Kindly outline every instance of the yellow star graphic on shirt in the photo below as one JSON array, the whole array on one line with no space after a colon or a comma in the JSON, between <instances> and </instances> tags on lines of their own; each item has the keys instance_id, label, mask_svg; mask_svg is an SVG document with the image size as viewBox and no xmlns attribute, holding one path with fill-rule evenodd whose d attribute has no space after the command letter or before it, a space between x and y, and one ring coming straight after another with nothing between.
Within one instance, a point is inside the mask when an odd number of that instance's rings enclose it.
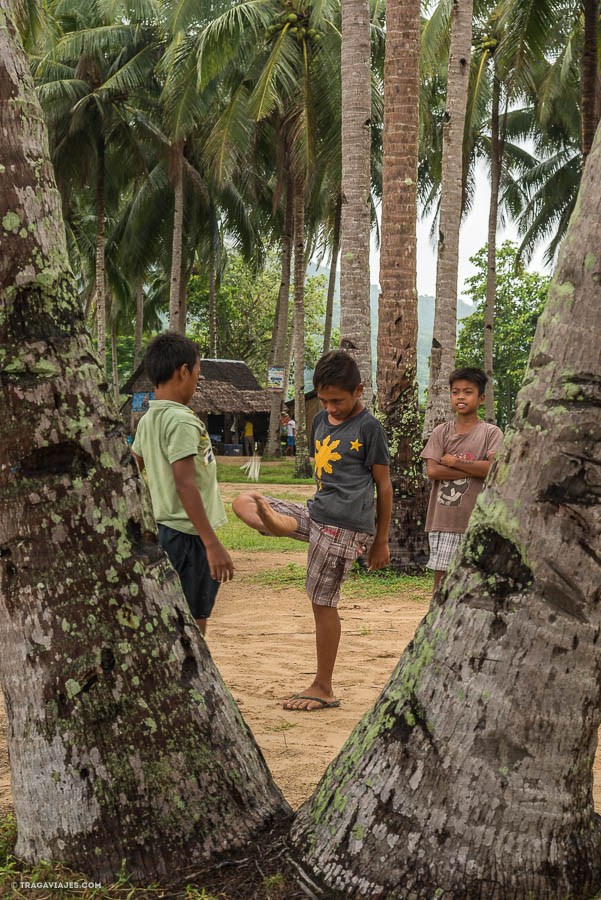
<instances>
[{"instance_id":1,"label":"yellow star graphic on shirt","mask_svg":"<svg viewBox=\"0 0 601 900\"><path fill-rule=\"evenodd\" d=\"M350 448L353 450L359 451L359 448L364 445L357 440L359 439L356 439L356 440L350 443Z\"/></svg>"}]
</instances>

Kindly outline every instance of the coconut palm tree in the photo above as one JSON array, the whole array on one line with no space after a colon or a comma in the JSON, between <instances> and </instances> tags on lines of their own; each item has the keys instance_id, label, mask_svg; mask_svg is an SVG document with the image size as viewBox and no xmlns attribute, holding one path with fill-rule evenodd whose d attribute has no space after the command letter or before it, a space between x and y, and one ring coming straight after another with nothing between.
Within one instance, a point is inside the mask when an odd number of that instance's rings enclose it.
<instances>
[{"instance_id":1,"label":"coconut palm tree","mask_svg":"<svg viewBox=\"0 0 601 900\"><path fill-rule=\"evenodd\" d=\"M154 0L137 10L134 4L118 4L111 6L111 19L99 5L83 5L67 0L56 11L55 27L49 31L47 41L33 60L33 69L41 102L49 119L52 159L63 196L72 188L95 183L96 237L96 318L99 356L104 359L106 327L105 291L105 197L107 173L107 153L115 140L130 147L129 163L135 158L129 100L150 78L156 62L157 36L155 24L149 19L149 10L158 11Z\"/></svg>"},{"instance_id":2,"label":"coconut palm tree","mask_svg":"<svg viewBox=\"0 0 601 900\"><path fill-rule=\"evenodd\" d=\"M370 0L342 0L341 76L342 162L341 204L342 208L341 233L341 331L340 346L350 351L358 363L362 376L365 403L370 407L372 400L371 322L370 309L370 271L369 266L371 226L370 215L371 81Z\"/></svg>"},{"instance_id":3,"label":"coconut palm tree","mask_svg":"<svg viewBox=\"0 0 601 900\"><path fill-rule=\"evenodd\" d=\"M434 427L447 418L448 396L448 377L454 365L456 330L459 239L463 191L463 139L469 87L472 34L472 0L455 0L452 5L450 45L447 84L447 94L443 124L440 214L439 218L435 316L432 343L428 397L424 426L424 435L429 435Z\"/></svg>"},{"instance_id":4,"label":"coconut palm tree","mask_svg":"<svg viewBox=\"0 0 601 900\"><path fill-rule=\"evenodd\" d=\"M416 374L417 368L416 214L417 190L420 7L418 0L389 0L386 12L386 56L384 78L384 108L382 206L377 386L379 407L385 418L385 430L389 436L391 453L391 475L395 496L390 539L392 564L399 569L411 571L423 567L426 557L423 524L427 499L426 487L420 462L419 415Z\"/></svg>"}]
</instances>

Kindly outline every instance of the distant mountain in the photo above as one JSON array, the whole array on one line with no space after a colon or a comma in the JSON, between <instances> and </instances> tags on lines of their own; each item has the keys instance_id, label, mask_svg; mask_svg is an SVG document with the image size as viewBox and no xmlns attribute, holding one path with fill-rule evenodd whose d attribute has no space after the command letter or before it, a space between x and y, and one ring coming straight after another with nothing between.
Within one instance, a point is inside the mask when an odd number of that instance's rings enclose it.
<instances>
[{"instance_id":1,"label":"distant mountain","mask_svg":"<svg viewBox=\"0 0 601 900\"><path fill-rule=\"evenodd\" d=\"M421 396L425 392L428 382L429 359L433 330L435 302L435 298L427 295L418 297L418 382ZM378 309L379 286L371 284L371 315L372 351L374 378L376 369L377 353ZM475 306L458 297L458 322L475 311ZM336 282L333 318L333 327L338 328L340 319L339 280L339 275ZM328 278L330 273L327 268L309 263L307 276L324 275ZM306 383L311 383L307 373Z\"/></svg>"}]
</instances>

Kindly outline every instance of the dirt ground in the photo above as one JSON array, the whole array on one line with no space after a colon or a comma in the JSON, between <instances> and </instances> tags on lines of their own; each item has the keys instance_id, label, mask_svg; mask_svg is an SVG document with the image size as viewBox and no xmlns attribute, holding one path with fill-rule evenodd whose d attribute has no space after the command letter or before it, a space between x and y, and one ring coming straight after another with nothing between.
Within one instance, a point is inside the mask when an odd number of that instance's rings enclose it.
<instances>
[{"instance_id":1,"label":"dirt ground","mask_svg":"<svg viewBox=\"0 0 601 900\"><path fill-rule=\"evenodd\" d=\"M341 609L343 632L337 667L336 692L341 701L341 708L310 713L284 711L281 704L286 697L309 686L314 669L314 645L313 618L308 600L300 589L290 588L280 591L247 581L257 571L279 568L293 562L303 565L305 552L276 552L233 552L237 580L221 588L207 636L211 651L224 679L252 730L277 781L291 805L295 808L310 795L319 778L363 713L373 704L427 609L427 604L400 597L372 600L348 599ZM6 742L6 719L0 696L0 816L11 809L10 780Z\"/></svg>"},{"instance_id":2,"label":"dirt ground","mask_svg":"<svg viewBox=\"0 0 601 900\"><path fill-rule=\"evenodd\" d=\"M282 591L251 582L252 575L263 570L276 570L292 562L304 564L305 551L233 553L238 579L222 587L206 638L221 673L252 730L274 776L292 807L297 808L312 792L328 763L337 753L356 723L378 696L428 608L427 598L415 599L409 592L378 599L344 598L341 606L342 638L336 670L335 691L342 704L340 708L309 713L284 711L281 701L310 684L314 670L314 644L313 621L309 603L301 588L288 587ZM0 693L0 817L12 809L6 734L6 717ZM598 753L594 768L596 809L601 810L601 757ZM230 500L242 489L240 485L223 486L224 499ZM265 486L270 493L290 493L290 486ZM294 494L305 493L301 486L293 486ZM305 486L309 496L313 488Z\"/></svg>"}]
</instances>

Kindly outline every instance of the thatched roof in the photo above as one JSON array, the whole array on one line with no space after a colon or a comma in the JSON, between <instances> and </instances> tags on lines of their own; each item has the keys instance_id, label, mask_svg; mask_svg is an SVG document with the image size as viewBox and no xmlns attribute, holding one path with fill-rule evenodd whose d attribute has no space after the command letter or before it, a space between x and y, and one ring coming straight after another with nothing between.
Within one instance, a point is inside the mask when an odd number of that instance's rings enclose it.
<instances>
[{"instance_id":1,"label":"thatched roof","mask_svg":"<svg viewBox=\"0 0 601 900\"><path fill-rule=\"evenodd\" d=\"M200 359L200 373L196 391L189 405L197 413L220 413L243 414L263 413L271 411L271 392L262 389L250 369L243 361L227 360ZM153 390L142 363L136 370L121 389L122 394L132 394L139 391Z\"/></svg>"},{"instance_id":2,"label":"thatched roof","mask_svg":"<svg viewBox=\"0 0 601 900\"><path fill-rule=\"evenodd\" d=\"M196 391L190 403L191 408L197 412L242 413L250 414L270 411L272 399L270 392L262 389L248 366L243 361L200 359L200 374Z\"/></svg>"}]
</instances>

